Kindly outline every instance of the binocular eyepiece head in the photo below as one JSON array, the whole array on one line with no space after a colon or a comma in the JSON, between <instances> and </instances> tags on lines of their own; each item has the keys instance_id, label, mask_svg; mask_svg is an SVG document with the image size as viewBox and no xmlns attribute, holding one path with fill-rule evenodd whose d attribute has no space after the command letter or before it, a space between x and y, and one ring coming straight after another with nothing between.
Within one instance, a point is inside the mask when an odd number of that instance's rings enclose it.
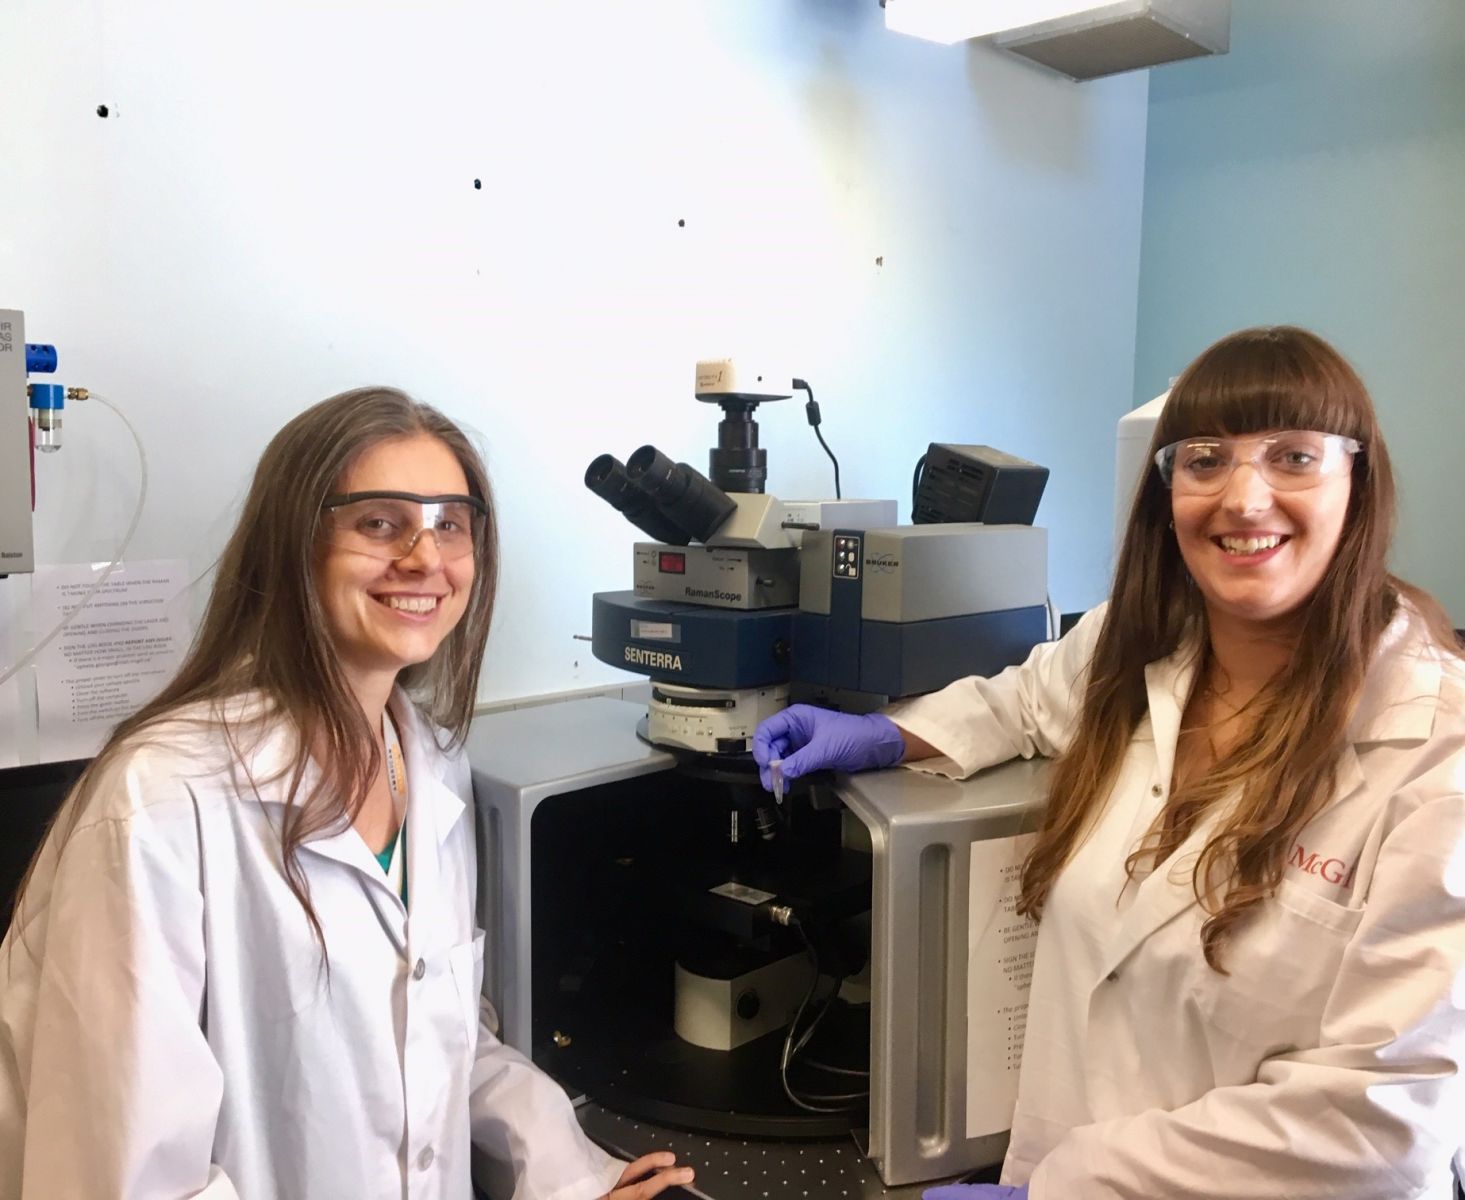
<instances>
[{"instance_id":1,"label":"binocular eyepiece head","mask_svg":"<svg viewBox=\"0 0 1465 1200\"><path fill-rule=\"evenodd\" d=\"M594 493L623 515L635 526L657 541L675 545L685 545L691 540L690 535L661 513L652 497L629 480L625 465L609 454L602 454L592 461L585 474L585 485Z\"/></svg>"},{"instance_id":2,"label":"binocular eyepiece head","mask_svg":"<svg viewBox=\"0 0 1465 1200\"><path fill-rule=\"evenodd\" d=\"M678 546L693 540L704 542L735 512L736 502L699 472L685 463L674 463L652 445L645 445L636 450L624 465L607 453L599 456L586 468L585 485L653 539Z\"/></svg>"}]
</instances>

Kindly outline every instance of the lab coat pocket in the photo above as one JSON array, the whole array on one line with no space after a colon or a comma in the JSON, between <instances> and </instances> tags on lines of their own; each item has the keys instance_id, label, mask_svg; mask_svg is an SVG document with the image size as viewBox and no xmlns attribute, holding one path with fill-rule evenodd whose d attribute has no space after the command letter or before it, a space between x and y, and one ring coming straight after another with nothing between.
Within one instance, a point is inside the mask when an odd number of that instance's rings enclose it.
<instances>
[{"instance_id":1,"label":"lab coat pocket","mask_svg":"<svg viewBox=\"0 0 1465 1200\"><path fill-rule=\"evenodd\" d=\"M451 969L458 992L465 1028L470 1046L476 1045L478 1035L480 1007L484 972L485 930L476 929L472 941L455 947L449 953Z\"/></svg>"},{"instance_id":2,"label":"lab coat pocket","mask_svg":"<svg viewBox=\"0 0 1465 1200\"><path fill-rule=\"evenodd\" d=\"M1246 920L1224 951L1221 964L1230 974L1222 975L1199 962L1192 992L1205 1019L1222 1035L1217 1046L1229 1060L1239 1049L1242 1059L1254 1068L1264 1057L1294 1049L1315 1047L1319 1044L1322 1016L1349 941L1362 918L1362 909L1350 909L1285 879L1275 895Z\"/></svg>"},{"instance_id":3,"label":"lab coat pocket","mask_svg":"<svg viewBox=\"0 0 1465 1200\"><path fill-rule=\"evenodd\" d=\"M1291 880L1284 879L1280 884L1275 899L1279 905L1315 924L1340 933L1345 939L1352 936L1363 916L1363 910L1348 907L1331 900Z\"/></svg>"}]
</instances>

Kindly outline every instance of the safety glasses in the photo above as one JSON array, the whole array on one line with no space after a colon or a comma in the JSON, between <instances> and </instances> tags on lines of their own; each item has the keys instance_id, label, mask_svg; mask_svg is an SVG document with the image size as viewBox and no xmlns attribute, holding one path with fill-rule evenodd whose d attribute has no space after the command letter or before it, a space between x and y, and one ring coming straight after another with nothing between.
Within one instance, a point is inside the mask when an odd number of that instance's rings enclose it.
<instances>
[{"instance_id":1,"label":"safety glasses","mask_svg":"<svg viewBox=\"0 0 1465 1200\"><path fill-rule=\"evenodd\" d=\"M425 495L394 491L366 491L328 496L322 505L319 528L322 539L341 548L392 562L411 554L423 534L431 534L442 559L450 562L473 554L483 523L487 517L487 507L480 499L465 495Z\"/></svg>"},{"instance_id":2,"label":"safety glasses","mask_svg":"<svg viewBox=\"0 0 1465 1200\"><path fill-rule=\"evenodd\" d=\"M1337 434L1308 431L1285 431L1249 437L1196 437L1183 439L1159 449L1154 458L1164 483L1177 494L1210 495L1223 491L1238 465L1251 465L1268 485L1276 490L1291 491L1308 489L1350 467L1353 456L1364 449L1357 440Z\"/></svg>"}]
</instances>

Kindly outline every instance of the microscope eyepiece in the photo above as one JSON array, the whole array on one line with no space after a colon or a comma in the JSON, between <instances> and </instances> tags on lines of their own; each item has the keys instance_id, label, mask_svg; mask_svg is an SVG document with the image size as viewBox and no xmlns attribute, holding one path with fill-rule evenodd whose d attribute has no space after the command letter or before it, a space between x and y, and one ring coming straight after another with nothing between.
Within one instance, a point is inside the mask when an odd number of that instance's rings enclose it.
<instances>
[{"instance_id":1,"label":"microscope eyepiece","mask_svg":"<svg viewBox=\"0 0 1465 1200\"><path fill-rule=\"evenodd\" d=\"M682 528L696 541L706 542L736 509L736 503L721 489L689 465L673 462L653 446L645 444L627 459L625 473L632 482L654 499L661 513Z\"/></svg>"},{"instance_id":2,"label":"microscope eyepiece","mask_svg":"<svg viewBox=\"0 0 1465 1200\"><path fill-rule=\"evenodd\" d=\"M629 479L626 467L610 454L602 454L591 462L584 476L587 488L609 504L635 526L655 540L674 545L686 545L691 539L689 533L660 511L653 497Z\"/></svg>"}]
</instances>

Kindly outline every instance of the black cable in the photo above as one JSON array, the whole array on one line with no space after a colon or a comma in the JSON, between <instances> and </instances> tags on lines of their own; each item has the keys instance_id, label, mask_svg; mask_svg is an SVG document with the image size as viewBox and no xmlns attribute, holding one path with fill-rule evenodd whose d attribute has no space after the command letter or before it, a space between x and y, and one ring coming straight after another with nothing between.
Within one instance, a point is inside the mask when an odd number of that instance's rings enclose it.
<instances>
[{"instance_id":1,"label":"black cable","mask_svg":"<svg viewBox=\"0 0 1465 1200\"><path fill-rule=\"evenodd\" d=\"M792 380L793 389L806 391L809 397L806 406L806 416L809 424L814 430L816 437L833 464L836 499L842 499L840 480L839 462L823 437L820 427L822 418L811 387L806 381L797 378Z\"/></svg>"},{"instance_id":2,"label":"black cable","mask_svg":"<svg viewBox=\"0 0 1465 1200\"><path fill-rule=\"evenodd\" d=\"M817 991L820 979L820 971L817 951L797 917L792 917L789 923L800 935L813 967L813 978L788 1029L780 1058L780 1080L786 1096L796 1106L810 1112L833 1113L856 1111L869 1096L868 1090L851 1093L829 1094L795 1091L788 1078L789 1068L832 1008L845 977L836 978L831 992L807 1030L795 1041L799 1023Z\"/></svg>"},{"instance_id":3,"label":"black cable","mask_svg":"<svg viewBox=\"0 0 1465 1200\"><path fill-rule=\"evenodd\" d=\"M841 1067L805 1057L799 1060L805 1067L816 1069L831 1073L845 1075L868 1078L870 1073L868 1070Z\"/></svg>"},{"instance_id":4,"label":"black cable","mask_svg":"<svg viewBox=\"0 0 1465 1200\"><path fill-rule=\"evenodd\" d=\"M834 985L830 993L809 1025L793 1046L790 1056L790 1065L799 1060L799 1056L811 1040L822 1022L832 1009L834 1000L844 981L844 976L834 977Z\"/></svg>"},{"instance_id":5,"label":"black cable","mask_svg":"<svg viewBox=\"0 0 1465 1200\"><path fill-rule=\"evenodd\" d=\"M782 1049L779 1068L782 1087L788 1099L798 1107L815 1112L839 1111L816 1106L805 1101L793 1090L788 1078L788 1070L795 1052L793 1044L799 1023L818 988L820 973L817 953L797 918L793 918L790 923L802 937L813 967L813 974L810 986L802 999L793 1019L789 1025Z\"/></svg>"},{"instance_id":6,"label":"black cable","mask_svg":"<svg viewBox=\"0 0 1465 1200\"><path fill-rule=\"evenodd\" d=\"M923 474L923 469L926 463L927 455L923 454L918 459L915 465L912 482L912 499L911 504L912 520L914 521L919 489Z\"/></svg>"},{"instance_id":7,"label":"black cable","mask_svg":"<svg viewBox=\"0 0 1465 1200\"><path fill-rule=\"evenodd\" d=\"M790 1050L790 1042L808 1001L817 989L818 977L817 972L814 983L790 1026L785 1042L786 1058L781 1058L780 1073L785 1094L794 1104L809 1111L830 1113L856 1110L860 1105L840 1102L863 1101L868 1099L868 1089L859 1092L828 1094L794 1090L788 1078L788 1069L796 1061L801 1061L797 1057L833 1005L844 977L835 980L833 989L812 1023ZM838 1107L821 1107L821 1104L838 1104Z\"/></svg>"}]
</instances>

